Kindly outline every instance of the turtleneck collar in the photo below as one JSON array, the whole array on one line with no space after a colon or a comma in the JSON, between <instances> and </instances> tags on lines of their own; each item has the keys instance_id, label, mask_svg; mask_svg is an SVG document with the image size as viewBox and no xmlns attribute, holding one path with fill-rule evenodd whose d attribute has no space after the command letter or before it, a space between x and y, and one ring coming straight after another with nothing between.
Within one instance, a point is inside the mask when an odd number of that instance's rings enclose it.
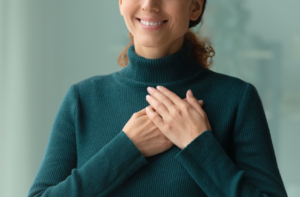
<instances>
[{"instance_id":1,"label":"turtleneck collar","mask_svg":"<svg viewBox=\"0 0 300 197\"><path fill-rule=\"evenodd\" d=\"M192 47L188 42L184 42L182 48L178 51L168 56L156 59L148 59L143 57L136 54L135 50L134 45L130 46L127 51L127 55L129 60L129 64L119 72L122 75L133 80L146 83L165 83L177 81L186 78L190 77L197 72L204 68L195 61L192 57Z\"/></svg>"}]
</instances>

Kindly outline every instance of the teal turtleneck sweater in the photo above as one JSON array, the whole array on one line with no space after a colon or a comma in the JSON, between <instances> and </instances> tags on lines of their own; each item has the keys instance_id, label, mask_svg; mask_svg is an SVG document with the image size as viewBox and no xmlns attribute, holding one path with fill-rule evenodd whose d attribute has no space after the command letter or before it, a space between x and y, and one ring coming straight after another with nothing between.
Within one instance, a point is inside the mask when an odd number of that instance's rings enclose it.
<instances>
[{"instance_id":1,"label":"teal turtleneck sweater","mask_svg":"<svg viewBox=\"0 0 300 197\"><path fill-rule=\"evenodd\" d=\"M130 63L120 71L105 75L94 76L71 85L64 97L54 120L45 154L40 167L27 196L60 197L101 197L105 196L114 197L198 197L202 196L217 197L286 197L287 195L278 167L268 126L262 103L256 88L252 84L237 78L218 73L201 67L191 56L191 45L184 43L183 47L174 54L157 59L146 59L136 54L133 44L127 50ZM133 114L149 105L145 97L148 93L147 86L155 87L162 85L184 99L188 89L192 90L197 100L203 99L204 103L203 108L208 117L212 130L207 130L192 141L185 148L180 149L176 145L164 152L150 157L145 158L122 129Z\"/></svg>"}]
</instances>

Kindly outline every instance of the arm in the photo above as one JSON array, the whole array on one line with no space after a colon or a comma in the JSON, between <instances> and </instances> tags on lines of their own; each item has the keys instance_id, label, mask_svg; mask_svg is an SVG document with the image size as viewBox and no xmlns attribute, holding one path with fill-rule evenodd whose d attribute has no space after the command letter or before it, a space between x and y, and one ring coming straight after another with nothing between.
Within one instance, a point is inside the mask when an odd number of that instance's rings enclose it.
<instances>
[{"instance_id":1,"label":"arm","mask_svg":"<svg viewBox=\"0 0 300 197\"><path fill-rule=\"evenodd\" d=\"M256 89L252 84L248 83L242 100L238 110L236 122L233 132L233 139L232 144L233 150L233 160L228 156L211 131L207 130L195 139L175 156L187 170L191 176L208 196L247 197L286 197L287 195L277 164L269 129L261 100Z\"/></svg>"},{"instance_id":2,"label":"arm","mask_svg":"<svg viewBox=\"0 0 300 197\"><path fill-rule=\"evenodd\" d=\"M75 135L76 127L76 121L78 121L78 99L75 85L72 85L65 96L54 121L46 151L43 160L27 197L45 197L70 196L74 197L93 196L105 196L119 186L134 173L148 162L124 132L122 131L80 168L76 168L77 164L76 139Z\"/></svg>"}]
</instances>

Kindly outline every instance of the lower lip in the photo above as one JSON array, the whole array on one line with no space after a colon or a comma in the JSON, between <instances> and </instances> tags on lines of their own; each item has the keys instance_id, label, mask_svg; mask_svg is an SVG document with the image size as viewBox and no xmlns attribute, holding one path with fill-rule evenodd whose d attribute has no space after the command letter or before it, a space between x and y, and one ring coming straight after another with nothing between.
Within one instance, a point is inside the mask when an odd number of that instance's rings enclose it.
<instances>
[{"instance_id":1,"label":"lower lip","mask_svg":"<svg viewBox=\"0 0 300 197\"><path fill-rule=\"evenodd\" d=\"M168 21L161 24L160 25L150 26L144 24L138 19L136 19L138 22L142 27L143 28L147 30L155 30L159 29L165 25Z\"/></svg>"}]
</instances>

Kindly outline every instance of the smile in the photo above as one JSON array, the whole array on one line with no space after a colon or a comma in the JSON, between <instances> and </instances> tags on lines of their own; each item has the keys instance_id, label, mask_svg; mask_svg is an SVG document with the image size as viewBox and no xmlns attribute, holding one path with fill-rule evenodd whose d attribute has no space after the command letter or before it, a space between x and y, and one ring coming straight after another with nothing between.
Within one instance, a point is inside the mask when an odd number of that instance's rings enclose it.
<instances>
[{"instance_id":1,"label":"smile","mask_svg":"<svg viewBox=\"0 0 300 197\"><path fill-rule=\"evenodd\" d=\"M144 21L138 18L137 19L137 20L141 26L142 27L147 30L155 30L159 29L165 25L168 21L166 20L167 21L156 22L152 22Z\"/></svg>"}]
</instances>

